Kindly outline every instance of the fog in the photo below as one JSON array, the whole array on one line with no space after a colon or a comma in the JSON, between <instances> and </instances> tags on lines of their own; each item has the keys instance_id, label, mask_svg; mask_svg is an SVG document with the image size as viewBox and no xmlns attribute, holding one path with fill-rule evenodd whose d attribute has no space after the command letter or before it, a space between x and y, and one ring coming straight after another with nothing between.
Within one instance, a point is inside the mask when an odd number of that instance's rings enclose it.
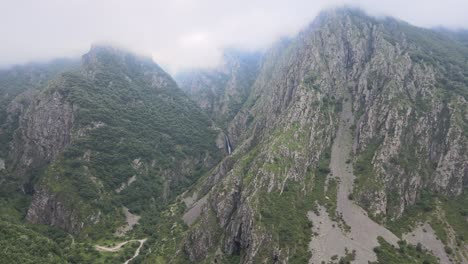
<instances>
[{"instance_id":1,"label":"fog","mask_svg":"<svg viewBox=\"0 0 468 264\"><path fill-rule=\"evenodd\" d=\"M208 0L189 1L185 0L66 0L0 0L0 67L36 61L44 61L61 57L77 57L86 52L93 43L111 43L135 52L152 56L155 61L171 72L191 68L211 67L219 63L224 48L235 48L252 50L266 48L281 36L292 36L309 23L321 10L344 5L358 7L373 15L380 16L389 15L421 27L432 27L441 26L454 29L468 28L468 0L447 0L443 1L427 0L396 0L388 1L366 0L282 0L234 0L230 1Z\"/></svg>"}]
</instances>

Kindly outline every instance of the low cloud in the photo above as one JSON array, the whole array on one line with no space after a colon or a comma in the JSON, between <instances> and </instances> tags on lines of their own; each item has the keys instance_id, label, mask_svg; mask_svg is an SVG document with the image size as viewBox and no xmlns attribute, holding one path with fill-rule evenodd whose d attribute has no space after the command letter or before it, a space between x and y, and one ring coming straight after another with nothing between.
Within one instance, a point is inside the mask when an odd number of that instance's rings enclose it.
<instances>
[{"instance_id":1,"label":"low cloud","mask_svg":"<svg viewBox=\"0 0 468 264\"><path fill-rule=\"evenodd\" d=\"M468 28L468 17L465 12L468 8L468 0L455 0L437 1L433 0L419 1L396 0L388 1L362 0L320 0L316 1L306 0L240 0L232 1L206 0L167 0L163 1L143 0L65 0L16 0L3 2L0 12L0 34L2 38L0 46L0 66L47 60L60 57L76 57L86 52L92 43L113 43L139 53L151 55L155 61L172 72L188 68L212 67L220 61L222 49L233 47L253 50L265 48L282 36L292 36L309 23L323 9L337 6L346 5L359 7L374 15L390 15L422 27L444 26L450 28Z\"/></svg>"}]
</instances>

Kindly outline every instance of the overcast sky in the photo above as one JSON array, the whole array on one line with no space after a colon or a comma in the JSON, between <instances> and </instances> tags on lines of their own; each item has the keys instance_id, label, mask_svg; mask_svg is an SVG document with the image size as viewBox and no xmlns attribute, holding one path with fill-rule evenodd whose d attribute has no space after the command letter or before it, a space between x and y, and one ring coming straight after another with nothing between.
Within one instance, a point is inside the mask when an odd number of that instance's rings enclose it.
<instances>
[{"instance_id":1,"label":"overcast sky","mask_svg":"<svg viewBox=\"0 0 468 264\"><path fill-rule=\"evenodd\" d=\"M0 0L0 66L36 61L42 61L54 58L79 56L87 51L92 43L113 43L137 52L151 55L155 61L171 72L185 68L213 66L218 62L223 48L232 47L251 49L265 48L281 36L290 36L295 34L310 22L323 9L346 4L359 7L374 15L390 15L422 27L443 26L453 28L468 28L468 0L327 0L234 0L228 1L218 0L36 0Z\"/></svg>"}]
</instances>

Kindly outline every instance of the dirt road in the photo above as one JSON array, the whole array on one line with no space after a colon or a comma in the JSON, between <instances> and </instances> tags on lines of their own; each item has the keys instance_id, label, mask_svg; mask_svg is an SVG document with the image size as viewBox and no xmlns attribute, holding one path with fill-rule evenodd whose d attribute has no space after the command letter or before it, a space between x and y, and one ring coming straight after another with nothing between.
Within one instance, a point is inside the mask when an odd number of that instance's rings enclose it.
<instances>
[{"instance_id":1,"label":"dirt road","mask_svg":"<svg viewBox=\"0 0 468 264\"><path fill-rule=\"evenodd\" d=\"M142 247L146 241L148 239L144 238L146 239L136 240L130 240L122 242L113 247L109 247L101 246L97 245L95 246L96 250L100 251L109 252L116 252L120 251L122 247L128 243L135 241L138 241L140 244L138 248L136 249L135 254L131 257L133 258L128 259L124 264L128 264L128 263L139 255Z\"/></svg>"}]
</instances>

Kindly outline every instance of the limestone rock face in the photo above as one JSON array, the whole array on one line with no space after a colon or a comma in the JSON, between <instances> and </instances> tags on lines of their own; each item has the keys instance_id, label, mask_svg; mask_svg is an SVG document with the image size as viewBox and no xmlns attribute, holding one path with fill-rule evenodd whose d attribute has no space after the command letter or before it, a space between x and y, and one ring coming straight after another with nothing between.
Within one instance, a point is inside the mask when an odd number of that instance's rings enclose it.
<instances>
[{"instance_id":1,"label":"limestone rock face","mask_svg":"<svg viewBox=\"0 0 468 264\"><path fill-rule=\"evenodd\" d=\"M52 162L57 155L61 153L66 146L70 143L74 121L73 108L72 104L66 100L66 96L57 91L53 91L53 88L64 84L59 81L50 84L50 92L42 93L33 99L28 108L20 115L18 128L15 132L10 153L10 159L13 160L13 173L19 177L24 177L33 170Z\"/></svg>"},{"instance_id":2,"label":"limestone rock face","mask_svg":"<svg viewBox=\"0 0 468 264\"><path fill-rule=\"evenodd\" d=\"M355 10L339 9L321 15L295 38L281 41L264 54L259 72L244 105L227 126L228 133L237 148L233 156L226 159L198 186L208 186L203 193L209 196L208 202L199 218L201 223L210 223L209 228L202 224L190 227L184 249L192 261L215 258L219 263L225 256L238 255L243 263L287 263L299 253L299 242L282 243L279 221L271 225L268 210L276 210L276 206L268 204L277 196L287 199L289 191L296 186L295 193L306 197L313 192L315 169L327 171L321 167L321 160L326 160L338 126L338 116L345 101L351 101L353 121L351 129L354 143L352 157L349 161L357 177L354 187L354 196L357 203L371 214L390 220L400 217L408 206L415 205L424 189L450 196L457 196L466 191L468 180L468 161L466 128L467 122L467 87L465 83L451 79L446 75L449 67L464 67L453 58L435 63L419 57L431 47L417 36L427 34L428 38L433 34L392 19L375 19ZM290 207L296 207L302 198L290 201ZM274 214L275 221L283 217ZM435 60L443 60L435 55Z\"/></svg>"},{"instance_id":3,"label":"limestone rock face","mask_svg":"<svg viewBox=\"0 0 468 264\"><path fill-rule=\"evenodd\" d=\"M19 112L18 127L15 131L9 155L11 162L11 173L16 177L22 179L26 191L33 193L33 198L26 217L29 222L54 226L76 234L84 227L77 210L58 195L41 186L30 186L31 179L38 178L37 172L43 169L55 160L72 141L75 116L73 104L69 102L67 95L59 91L61 87L65 85L64 79L60 77L49 83L44 92L29 94L29 102L25 108L15 109L15 105L10 106L10 110Z\"/></svg>"},{"instance_id":4,"label":"limestone rock face","mask_svg":"<svg viewBox=\"0 0 468 264\"><path fill-rule=\"evenodd\" d=\"M11 164L17 160L11 159L11 151L12 140L20 122L19 117L27 110L37 93L47 88L49 81L55 78L63 72L69 70L75 69L78 65L78 60L60 59L45 63L33 63L0 70L0 156L5 162L5 167L8 171L18 164ZM44 112L45 106L43 101L42 106ZM20 155L19 152L13 155ZM14 150L17 152L22 150ZM21 180L24 184L24 179Z\"/></svg>"},{"instance_id":5,"label":"limestone rock face","mask_svg":"<svg viewBox=\"0 0 468 264\"><path fill-rule=\"evenodd\" d=\"M44 189L36 188L34 196L26 217L27 220L32 223L48 225L60 228L74 234L78 234L83 225L77 211L68 204L61 201L61 199L55 194Z\"/></svg>"}]
</instances>

